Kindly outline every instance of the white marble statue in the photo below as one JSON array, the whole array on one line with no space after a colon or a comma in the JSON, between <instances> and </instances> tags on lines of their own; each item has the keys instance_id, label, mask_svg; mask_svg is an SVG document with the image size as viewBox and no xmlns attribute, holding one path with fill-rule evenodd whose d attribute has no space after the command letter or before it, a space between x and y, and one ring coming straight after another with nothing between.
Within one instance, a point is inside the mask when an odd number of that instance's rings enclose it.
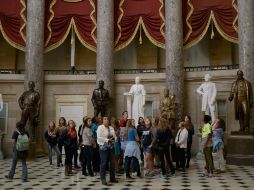
<instances>
[{"instance_id":1,"label":"white marble statue","mask_svg":"<svg viewBox=\"0 0 254 190\"><path fill-rule=\"evenodd\" d=\"M216 109L216 100L217 90L215 84L216 83L210 82L211 78L210 74L205 74L204 78L205 80L205 82L201 84L201 86L197 89L197 93L201 95L202 97L202 111L205 112L206 115L211 115L212 121L214 121L216 116L215 117Z\"/></svg>"},{"instance_id":2,"label":"white marble statue","mask_svg":"<svg viewBox=\"0 0 254 190\"><path fill-rule=\"evenodd\" d=\"M3 107L3 101L2 94L0 94L0 111L2 111Z\"/></svg>"},{"instance_id":3,"label":"white marble statue","mask_svg":"<svg viewBox=\"0 0 254 190\"><path fill-rule=\"evenodd\" d=\"M132 119L134 119L137 126L138 122L138 118L140 117L144 117L144 113L145 97L146 93L144 87L144 85L140 84L140 79L141 78L137 77L135 79L135 84L133 85L132 86L129 92L130 96L131 94L133 98L132 105L132 115L131 113Z\"/></svg>"}]
</instances>

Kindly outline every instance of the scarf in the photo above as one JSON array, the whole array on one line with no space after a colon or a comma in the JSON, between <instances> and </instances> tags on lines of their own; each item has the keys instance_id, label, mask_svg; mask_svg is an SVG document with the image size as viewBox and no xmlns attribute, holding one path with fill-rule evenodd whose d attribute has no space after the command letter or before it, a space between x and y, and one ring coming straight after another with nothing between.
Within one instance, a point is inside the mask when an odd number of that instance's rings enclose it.
<instances>
[{"instance_id":1,"label":"scarf","mask_svg":"<svg viewBox=\"0 0 254 190\"><path fill-rule=\"evenodd\" d=\"M76 138L76 131L74 129L70 128L69 129L69 134L71 138L72 139Z\"/></svg>"}]
</instances>

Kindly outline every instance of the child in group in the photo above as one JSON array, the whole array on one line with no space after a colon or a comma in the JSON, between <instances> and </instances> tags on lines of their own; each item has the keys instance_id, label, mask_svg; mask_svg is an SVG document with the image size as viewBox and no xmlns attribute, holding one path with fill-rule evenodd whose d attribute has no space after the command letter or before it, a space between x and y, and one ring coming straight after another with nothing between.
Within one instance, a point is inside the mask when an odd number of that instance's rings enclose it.
<instances>
[{"instance_id":1,"label":"child in group","mask_svg":"<svg viewBox=\"0 0 254 190\"><path fill-rule=\"evenodd\" d=\"M126 178L129 179L131 179L130 170L131 163L132 161L133 169L133 170L137 172L137 176L141 178L142 177L141 175L139 161L141 159L140 156L140 152L139 143L137 143L141 140L139 139L137 131L135 127L135 120L133 119L129 120L127 120L127 123L124 134L124 139L126 142L126 148L124 154L125 161L124 166L126 174Z\"/></svg>"},{"instance_id":2,"label":"child in group","mask_svg":"<svg viewBox=\"0 0 254 190\"><path fill-rule=\"evenodd\" d=\"M143 131L141 142L141 146L143 147L144 154L146 165L146 171L145 176L150 177L154 175L154 166L153 162L154 158L153 139L154 139L152 131L152 123L150 119L146 118L145 121L145 128Z\"/></svg>"},{"instance_id":3,"label":"child in group","mask_svg":"<svg viewBox=\"0 0 254 190\"><path fill-rule=\"evenodd\" d=\"M59 135L56 129L55 122L51 121L50 122L48 128L45 133L44 136L48 144L48 156L49 162L51 166L53 165L52 158L52 148L55 152L57 157L57 167L60 167L60 152L58 147L57 144L58 137Z\"/></svg>"},{"instance_id":4,"label":"child in group","mask_svg":"<svg viewBox=\"0 0 254 190\"><path fill-rule=\"evenodd\" d=\"M8 175L5 176L5 178L9 179L13 179L15 174L16 167L18 159L20 159L22 163L22 182L27 182L28 174L26 160L28 152L29 144L29 135L27 131L26 132L25 127L21 122L17 122L16 126L16 130L13 132L12 137L13 150L12 159L12 165Z\"/></svg>"},{"instance_id":5,"label":"child in group","mask_svg":"<svg viewBox=\"0 0 254 190\"><path fill-rule=\"evenodd\" d=\"M213 135L213 156L215 172L217 173L221 173L225 172L225 162L223 154L224 144L223 140L223 136L225 128L225 122L224 120L219 118L220 119L216 119L212 125Z\"/></svg>"},{"instance_id":6,"label":"child in group","mask_svg":"<svg viewBox=\"0 0 254 190\"><path fill-rule=\"evenodd\" d=\"M209 122L211 121L211 117L208 115L204 115L204 119L203 120L204 124L202 128L199 130L201 130L201 134L202 138L201 137L202 147L203 151L205 160L205 167L206 171L204 174L204 176L211 177L213 177L213 167L214 169L213 162L212 153L211 149L212 145L212 130L211 126Z\"/></svg>"},{"instance_id":7,"label":"child in group","mask_svg":"<svg viewBox=\"0 0 254 190\"><path fill-rule=\"evenodd\" d=\"M57 132L59 135L57 142L58 148L60 152L60 166L63 166L62 161L62 150L64 146L64 140L62 138L63 135L61 134L66 130L67 122L66 124L66 119L64 117L60 117L59 120L59 126L57 128Z\"/></svg>"},{"instance_id":8,"label":"child in group","mask_svg":"<svg viewBox=\"0 0 254 190\"><path fill-rule=\"evenodd\" d=\"M169 165L171 171L171 175L174 176L175 176L175 169L170 158L170 154L169 149L170 143L172 136L171 130L170 130L168 121L166 119L162 118L159 119L157 134L157 137L158 147L160 159L162 174L162 178L166 177L166 173L165 162L166 159L168 165Z\"/></svg>"}]
</instances>

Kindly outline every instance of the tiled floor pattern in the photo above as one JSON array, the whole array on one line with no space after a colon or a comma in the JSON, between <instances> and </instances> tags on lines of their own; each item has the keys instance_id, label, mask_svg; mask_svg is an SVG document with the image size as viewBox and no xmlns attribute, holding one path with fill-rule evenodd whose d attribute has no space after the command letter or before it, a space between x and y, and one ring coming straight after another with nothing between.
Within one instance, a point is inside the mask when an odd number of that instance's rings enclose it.
<instances>
[{"instance_id":1,"label":"tiled floor pattern","mask_svg":"<svg viewBox=\"0 0 254 190\"><path fill-rule=\"evenodd\" d=\"M114 184L110 186L102 186L100 182L99 176L91 177L83 177L80 170L75 175L68 177L64 177L64 167L58 168L50 167L47 158L41 158L36 161L28 162L29 181L25 183L22 183L20 178L21 174L21 164L19 161L14 180L5 179L4 175L8 174L10 167L11 159L0 161L0 169L1 173L0 178L0 190L17 189L38 189L47 190L54 189L52 190L65 189L94 189L131 190L135 189L140 190L153 190L158 189L165 190L169 189L176 190L189 190L187 189L200 190L254 190L254 166L238 166L228 165L226 173L210 178L206 178L202 177L202 168L199 160L192 162L191 167L185 172L177 172L176 178L170 177L162 180L159 175L149 178L126 180L123 175L117 175L119 182L118 184Z\"/></svg>"}]
</instances>

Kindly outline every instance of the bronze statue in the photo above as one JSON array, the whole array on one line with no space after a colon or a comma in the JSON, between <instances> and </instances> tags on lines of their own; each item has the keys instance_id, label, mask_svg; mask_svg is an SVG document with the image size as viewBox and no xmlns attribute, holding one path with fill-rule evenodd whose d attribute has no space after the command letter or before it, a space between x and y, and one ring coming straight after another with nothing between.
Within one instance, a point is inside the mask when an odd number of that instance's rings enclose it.
<instances>
[{"instance_id":1,"label":"bronze statue","mask_svg":"<svg viewBox=\"0 0 254 190\"><path fill-rule=\"evenodd\" d=\"M159 110L160 108L161 116L162 117L168 120L173 119L177 118L176 117L176 108L175 97L174 95L170 96L169 93L169 89L165 88L164 91L164 98L161 100Z\"/></svg>"},{"instance_id":2,"label":"bronze statue","mask_svg":"<svg viewBox=\"0 0 254 190\"><path fill-rule=\"evenodd\" d=\"M234 99L235 111L235 119L238 120L239 120L240 126L240 131L245 131L245 129L250 130L250 124L251 108L253 104L253 95L251 83L243 78L243 73L240 69L237 73L237 79L232 85L231 92L229 97L228 100L231 101Z\"/></svg>"},{"instance_id":3,"label":"bronze statue","mask_svg":"<svg viewBox=\"0 0 254 190\"><path fill-rule=\"evenodd\" d=\"M94 89L93 93L92 98L91 100L94 107L94 116L98 116L100 112L101 116L101 117L106 116L107 112L107 106L109 105L110 99L108 90L104 89L104 82L105 81L101 80L99 82L99 88L95 89Z\"/></svg>"},{"instance_id":4,"label":"bronze statue","mask_svg":"<svg viewBox=\"0 0 254 190\"><path fill-rule=\"evenodd\" d=\"M29 119L30 129L30 130L32 133L32 138L35 138L35 127L39 126L38 125L40 112L40 93L34 90L35 84L33 81L29 81L28 85L29 89L28 91L25 91L19 99L19 101L18 99L19 105L22 111L21 120L20 122L25 126L28 119Z\"/></svg>"}]
</instances>

